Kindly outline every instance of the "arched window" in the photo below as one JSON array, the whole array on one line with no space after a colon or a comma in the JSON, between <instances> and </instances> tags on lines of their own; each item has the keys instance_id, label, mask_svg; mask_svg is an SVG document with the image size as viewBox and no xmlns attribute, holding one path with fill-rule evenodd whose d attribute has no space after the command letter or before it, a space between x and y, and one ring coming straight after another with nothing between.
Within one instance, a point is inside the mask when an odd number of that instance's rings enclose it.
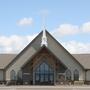
<instances>
[{"instance_id":1,"label":"arched window","mask_svg":"<svg viewBox=\"0 0 90 90\"><path fill-rule=\"evenodd\" d=\"M79 80L79 71L76 69L74 72L74 80L77 81Z\"/></svg>"},{"instance_id":2,"label":"arched window","mask_svg":"<svg viewBox=\"0 0 90 90\"><path fill-rule=\"evenodd\" d=\"M22 80L22 71L20 69L17 74L17 78L18 80Z\"/></svg>"},{"instance_id":3,"label":"arched window","mask_svg":"<svg viewBox=\"0 0 90 90\"><path fill-rule=\"evenodd\" d=\"M43 62L36 68L35 73L35 79L36 83L40 83L44 82L47 83L45 82L52 83L53 83L54 79L54 72L52 68L53 67L50 67L48 63L44 62Z\"/></svg>"},{"instance_id":4,"label":"arched window","mask_svg":"<svg viewBox=\"0 0 90 90\"><path fill-rule=\"evenodd\" d=\"M68 70L66 72L66 80L71 80L71 72L72 71Z\"/></svg>"},{"instance_id":5,"label":"arched window","mask_svg":"<svg viewBox=\"0 0 90 90\"><path fill-rule=\"evenodd\" d=\"M10 79L12 80L16 80L16 74L14 70L13 69L10 73Z\"/></svg>"}]
</instances>

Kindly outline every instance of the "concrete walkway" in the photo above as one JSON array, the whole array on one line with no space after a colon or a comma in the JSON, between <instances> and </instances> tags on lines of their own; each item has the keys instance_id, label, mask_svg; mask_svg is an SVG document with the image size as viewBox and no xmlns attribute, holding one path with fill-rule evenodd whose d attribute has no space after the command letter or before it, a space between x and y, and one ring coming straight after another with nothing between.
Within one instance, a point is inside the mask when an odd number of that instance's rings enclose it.
<instances>
[{"instance_id":1,"label":"concrete walkway","mask_svg":"<svg viewBox=\"0 0 90 90\"><path fill-rule=\"evenodd\" d=\"M0 86L0 90L90 90L90 86Z\"/></svg>"}]
</instances>

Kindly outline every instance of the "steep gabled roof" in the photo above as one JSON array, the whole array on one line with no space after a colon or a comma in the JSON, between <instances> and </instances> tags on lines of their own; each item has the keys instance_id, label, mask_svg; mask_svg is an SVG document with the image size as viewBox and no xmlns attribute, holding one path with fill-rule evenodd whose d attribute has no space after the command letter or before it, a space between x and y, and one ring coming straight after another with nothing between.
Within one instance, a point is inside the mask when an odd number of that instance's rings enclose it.
<instances>
[{"instance_id":1,"label":"steep gabled roof","mask_svg":"<svg viewBox=\"0 0 90 90\"><path fill-rule=\"evenodd\" d=\"M65 62L65 60L69 60L67 62L71 60L70 64L71 63L74 63L74 61L77 65L78 63L78 67L79 66L83 68L82 64L80 64L81 63L77 60L76 59L76 58L71 55L58 41L47 31L46 32L47 39L48 45L47 49L48 47L49 49L55 56L61 60L64 60L61 62ZM30 54L32 55L27 58L29 58L37 52L41 47L41 42L42 32L40 32L36 37L36 38L31 41L17 56L4 68L6 69L10 67L15 63L16 63L16 61L20 59L21 60L20 58L25 56L24 55L27 51L29 55ZM64 53L66 55L63 56ZM68 56L66 58L64 56ZM24 61L23 57L22 60L23 61ZM28 51L29 49L29 52ZM68 65L69 67L69 64Z\"/></svg>"},{"instance_id":2,"label":"steep gabled roof","mask_svg":"<svg viewBox=\"0 0 90 90\"><path fill-rule=\"evenodd\" d=\"M54 43L55 41L58 45L59 46L63 49L63 52L64 50L67 54L68 55L74 60L75 60L76 63L80 65L83 69L85 69L81 63L80 62L79 63L77 59L76 61L76 58L71 54L69 54L71 53L67 51L56 39L47 31L46 31L49 36L54 40ZM55 51L55 53L56 53L56 52Z\"/></svg>"}]
</instances>

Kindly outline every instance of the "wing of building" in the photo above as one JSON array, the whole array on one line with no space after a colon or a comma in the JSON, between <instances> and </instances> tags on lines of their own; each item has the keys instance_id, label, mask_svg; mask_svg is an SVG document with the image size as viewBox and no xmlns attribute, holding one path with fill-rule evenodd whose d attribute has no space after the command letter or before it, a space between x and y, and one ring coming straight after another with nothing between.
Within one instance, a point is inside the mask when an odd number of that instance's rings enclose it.
<instances>
[{"instance_id":1,"label":"wing of building","mask_svg":"<svg viewBox=\"0 0 90 90\"><path fill-rule=\"evenodd\" d=\"M88 82L90 81L90 54L71 54L55 39L49 32L45 30L45 31L40 32L30 43L30 44L25 47L20 53L16 55L17 54L1 54L0 57L0 81L3 82L15 82L21 84L25 84L42 85L54 85L62 83L70 82L73 83L76 81L80 82L82 81L83 83Z\"/></svg>"}]
</instances>

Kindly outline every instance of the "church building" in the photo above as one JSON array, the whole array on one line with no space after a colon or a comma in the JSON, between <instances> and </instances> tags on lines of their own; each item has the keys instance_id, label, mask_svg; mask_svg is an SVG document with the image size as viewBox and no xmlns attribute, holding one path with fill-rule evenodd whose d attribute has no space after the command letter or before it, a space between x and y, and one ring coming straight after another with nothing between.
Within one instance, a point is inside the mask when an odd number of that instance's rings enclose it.
<instances>
[{"instance_id":1,"label":"church building","mask_svg":"<svg viewBox=\"0 0 90 90\"><path fill-rule=\"evenodd\" d=\"M0 54L0 83L10 84L14 84L31 85L51 85L68 84L73 84L78 83L89 84L90 80L90 55L88 54L71 54L55 39L47 30L43 30L18 54Z\"/></svg>"}]
</instances>

